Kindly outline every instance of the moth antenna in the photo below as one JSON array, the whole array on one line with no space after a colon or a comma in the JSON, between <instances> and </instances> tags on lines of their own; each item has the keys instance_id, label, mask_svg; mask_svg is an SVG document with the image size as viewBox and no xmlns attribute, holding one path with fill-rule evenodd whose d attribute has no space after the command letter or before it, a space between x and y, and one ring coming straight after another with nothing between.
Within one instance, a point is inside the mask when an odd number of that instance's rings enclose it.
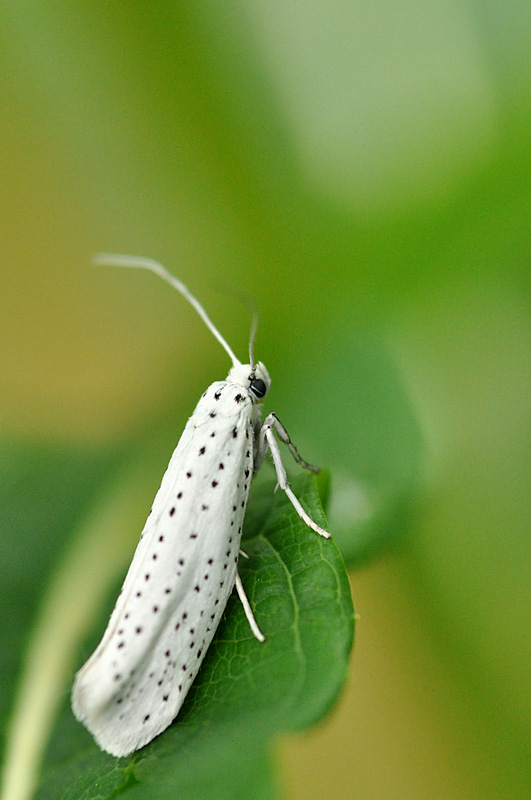
<instances>
[{"instance_id":1,"label":"moth antenna","mask_svg":"<svg viewBox=\"0 0 531 800\"><path fill-rule=\"evenodd\" d=\"M148 258L116 254L102 253L94 255L92 260L95 265L111 266L146 269L156 274L180 292L195 309L203 321L231 358L234 367L241 364L229 345L211 320L202 305L189 290L186 285L169 272L163 265L156 261Z\"/></svg>"},{"instance_id":2,"label":"moth antenna","mask_svg":"<svg viewBox=\"0 0 531 800\"><path fill-rule=\"evenodd\" d=\"M249 345L249 359L251 367L251 371L254 372L255 367L254 352L254 344L256 336L257 331L258 319L258 315L255 309L253 311L251 322L251 327Z\"/></svg>"}]
</instances>

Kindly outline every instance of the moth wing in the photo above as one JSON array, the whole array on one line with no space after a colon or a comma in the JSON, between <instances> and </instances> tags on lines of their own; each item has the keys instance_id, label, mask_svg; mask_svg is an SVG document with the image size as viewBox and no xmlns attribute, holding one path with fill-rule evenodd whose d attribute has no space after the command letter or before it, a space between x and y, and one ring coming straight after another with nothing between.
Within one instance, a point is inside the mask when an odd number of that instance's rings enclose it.
<instances>
[{"instance_id":1,"label":"moth wing","mask_svg":"<svg viewBox=\"0 0 531 800\"><path fill-rule=\"evenodd\" d=\"M164 476L108 626L100 644L76 676L72 692L72 706L76 717L86 725L102 748L118 756L127 755L150 741L173 721L197 672L216 629L234 584L241 532L252 472L252 410L248 403L215 416L202 414L201 400L185 429Z\"/></svg>"}]
</instances>

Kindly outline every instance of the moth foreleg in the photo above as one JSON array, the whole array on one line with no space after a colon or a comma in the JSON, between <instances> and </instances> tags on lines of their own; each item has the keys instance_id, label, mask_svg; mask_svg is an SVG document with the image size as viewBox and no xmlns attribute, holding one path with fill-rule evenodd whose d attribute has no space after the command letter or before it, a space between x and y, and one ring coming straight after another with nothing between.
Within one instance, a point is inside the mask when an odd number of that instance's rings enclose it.
<instances>
[{"instance_id":1,"label":"moth foreleg","mask_svg":"<svg viewBox=\"0 0 531 800\"><path fill-rule=\"evenodd\" d=\"M274 414L268 414L259 432L255 471L259 468L268 449L271 453L279 486L285 493L299 515L310 528L320 535L326 538L330 538L330 533L322 528L309 517L289 485L279 446L273 431L277 433L280 439L289 446L291 452L297 462L305 468L320 471L315 467L311 466L300 457L296 449L292 443L286 430Z\"/></svg>"},{"instance_id":2,"label":"moth foreleg","mask_svg":"<svg viewBox=\"0 0 531 800\"><path fill-rule=\"evenodd\" d=\"M255 459L255 472L259 469L267 451L266 434L267 427L274 429L281 441L287 445L295 461L303 468L317 473L320 472L320 468L307 462L301 457L291 439L286 429L273 411L265 419L259 431L258 442L257 455Z\"/></svg>"}]
</instances>

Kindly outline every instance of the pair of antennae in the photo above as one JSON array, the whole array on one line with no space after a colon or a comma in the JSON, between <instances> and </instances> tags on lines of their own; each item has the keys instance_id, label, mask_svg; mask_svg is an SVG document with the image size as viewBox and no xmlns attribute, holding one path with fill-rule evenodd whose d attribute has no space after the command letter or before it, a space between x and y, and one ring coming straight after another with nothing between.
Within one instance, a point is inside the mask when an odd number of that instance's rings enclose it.
<instances>
[{"instance_id":1,"label":"pair of antennae","mask_svg":"<svg viewBox=\"0 0 531 800\"><path fill-rule=\"evenodd\" d=\"M148 258L114 254L103 253L93 256L93 263L99 265L146 269L156 274L180 292L195 309L206 325L223 347L233 362L233 366L239 366L241 363L227 342L213 323L201 304L189 290L186 285L170 273L163 265L156 261ZM257 327L257 317L254 313L252 321L249 348L251 370L255 369L254 354L254 343Z\"/></svg>"}]
</instances>

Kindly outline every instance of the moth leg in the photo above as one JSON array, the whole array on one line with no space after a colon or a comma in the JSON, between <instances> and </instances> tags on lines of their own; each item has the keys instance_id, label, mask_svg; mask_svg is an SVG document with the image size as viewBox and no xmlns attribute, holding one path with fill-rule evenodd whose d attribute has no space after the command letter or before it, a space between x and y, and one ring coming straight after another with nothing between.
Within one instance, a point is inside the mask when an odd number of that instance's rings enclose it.
<instances>
[{"instance_id":1,"label":"moth leg","mask_svg":"<svg viewBox=\"0 0 531 800\"><path fill-rule=\"evenodd\" d=\"M238 573L236 575L235 584L239 598L243 606L245 614L250 626L252 632L256 639L261 642L265 642L265 637L259 628L251 608L250 603L247 597L242 583Z\"/></svg>"},{"instance_id":2,"label":"moth leg","mask_svg":"<svg viewBox=\"0 0 531 800\"><path fill-rule=\"evenodd\" d=\"M309 463L302 459L295 446L292 442L287 431L275 413L270 413L266 419L266 421L271 418L273 428L282 442L287 445L294 459L299 465L305 469L318 473L320 472L320 468Z\"/></svg>"},{"instance_id":3,"label":"moth leg","mask_svg":"<svg viewBox=\"0 0 531 800\"><path fill-rule=\"evenodd\" d=\"M278 443L275 438L273 430L277 432L282 441L291 444L287 433L274 414L270 414L265 420L260 431L256 463L260 466L268 449L270 449L277 477L278 484L285 493L299 515L310 528L320 535L326 538L330 538L330 533L322 528L310 518L291 489L288 482ZM299 456L293 445L289 449L297 454L297 459L301 464L306 465Z\"/></svg>"},{"instance_id":4,"label":"moth leg","mask_svg":"<svg viewBox=\"0 0 531 800\"><path fill-rule=\"evenodd\" d=\"M267 415L259 431L259 438L257 451L257 455L255 461L255 472L259 469L267 451L267 445L265 440L265 436L267 427L274 428L281 441L287 445L295 461L303 468L317 473L320 472L320 468L308 463L300 456L287 431L274 412Z\"/></svg>"}]
</instances>

